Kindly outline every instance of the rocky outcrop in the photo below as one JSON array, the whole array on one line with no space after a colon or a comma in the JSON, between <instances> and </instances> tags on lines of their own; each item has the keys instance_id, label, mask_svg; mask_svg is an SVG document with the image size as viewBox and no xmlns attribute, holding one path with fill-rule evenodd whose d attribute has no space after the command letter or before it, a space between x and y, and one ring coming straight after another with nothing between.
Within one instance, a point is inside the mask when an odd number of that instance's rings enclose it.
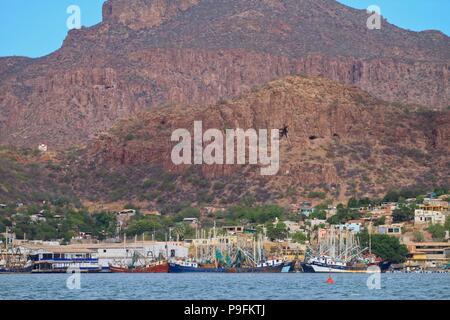
<instances>
[{"instance_id":1,"label":"rocky outcrop","mask_svg":"<svg viewBox=\"0 0 450 320\"><path fill-rule=\"evenodd\" d=\"M229 181L230 185L245 185L246 191L254 188L256 181L263 179L265 188L272 194L285 191L290 187L296 190L321 190L338 197L381 195L392 187L401 187L413 185L426 185L433 181L437 184L445 184L449 177L448 165L449 147L446 142L450 138L449 111L421 113L407 112L399 106L393 106L377 99L358 89L319 78L289 77L269 84L236 101L225 101L217 105L190 109L179 107L141 114L134 119L123 121L109 133L92 142L87 150L86 162L113 171L129 167L138 168L147 165L157 166L180 177L190 170L190 166L175 166L171 160L171 149L176 144L170 141L171 133L177 128L186 128L193 134L193 121L202 121L204 131L210 128L228 129L243 128L279 128L285 125L289 126L289 140L281 140L280 169L276 176L260 177L259 166L223 165L206 165L196 166L207 179ZM236 180L227 180L234 176L240 177ZM145 179L145 172L141 177L136 179Z\"/></svg>"},{"instance_id":2,"label":"rocky outcrop","mask_svg":"<svg viewBox=\"0 0 450 320\"><path fill-rule=\"evenodd\" d=\"M170 1L164 0L135 0L130 6L130 1L113 1L109 0L103 4L103 21L107 23L118 23L123 24L135 30L136 30L158 26L169 19L174 17L179 13L184 11L197 4L201 0L174 0Z\"/></svg>"},{"instance_id":3,"label":"rocky outcrop","mask_svg":"<svg viewBox=\"0 0 450 320\"><path fill-rule=\"evenodd\" d=\"M444 34L432 31L417 33L400 29L384 21L382 30L369 31L365 26L366 12L343 6L333 1L317 0L288 1L232 0L209 1L187 0L109 0L103 5L104 22L91 28L71 31L60 50L41 59L11 58L0 59L0 144L35 146L40 143L48 144L52 149L83 143L109 128L119 120L149 109L171 105L206 105L241 96L271 80L290 75L306 74L318 75L359 87L379 98L392 102L420 105L430 109L447 107L450 96L449 74L450 70L450 40Z\"/></svg>"}]
</instances>

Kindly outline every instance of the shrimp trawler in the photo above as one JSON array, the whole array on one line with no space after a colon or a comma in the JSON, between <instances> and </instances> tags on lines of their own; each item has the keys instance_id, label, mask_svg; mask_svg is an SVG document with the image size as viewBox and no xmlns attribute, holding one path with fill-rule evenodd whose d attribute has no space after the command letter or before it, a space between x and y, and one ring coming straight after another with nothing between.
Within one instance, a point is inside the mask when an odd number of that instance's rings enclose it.
<instances>
[{"instance_id":1,"label":"shrimp trawler","mask_svg":"<svg viewBox=\"0 0 450 320\"><path fill-rule=\"evenodd\" d=\"M0 254L0 273L30 273L32 269L32 265L31 261L27 260L25 256L18 249L13 251L2 251Z\"/></svg>"},{"instance_id":2,"label":"shrimp trawler","mask_svg":"<svg viewBox=\"0 0 450 320\"><path fill-rule=\"evenodd\" d=\"M376 266L380 267L380 271L386 271L386 264L371 254L369 248L361 248L358 240L355 236L353 232L346 230L338 230L337 232L333 226L328 231L325 237L319 239L317 248L309 250L305 256L305 260L301 265L303 272L308 273L364 273L368 272L370 266Z\"/></svg>"},{"instance_id":3,"label":"shrimp trawler","mask_svg":"<svg viewBox=\"0 0 450 320\"><path fill-rule=\"evenodd\" d=\"M132 257L131 264L124 264L123 261L115 262L109 265L110 272L115 273L167 273L169 270L169 265L167 261L160 256L157 258L147 257L138 251L134 251Z\"/></svg>"},{"instance_id":4,"label":"shrimp trawler","mask_svg":"<svg viewBox=\"0 0 450 320\"><path fill-rule=\"evenodd\" d=\"M249 237L240 235L242 236L232 236L212 237L194 240L193 244L191 248L193 257L189 260L173 262L169 262L169 272L173 273L192 272L209 272L232 273L272 273L289 272L293 271L295 262L289 261L275 257L270 257L264 252L261 236L256 240L253 236Z\"/></svg>"},{"instance_id":5,"label":"shrimp trawler","mask_svg":"<svg viewBox=\"0 0 450 320\"><path fill-rule=\"evenodd\" d=\"M0 249L0 273L27 273L31 272L32 268L32 261L28 260L26 255L21 252L20 248L14 246L13 239L7 228L5 233L6 237L5 243L5 247Z\"/></svg>"}]
</instances>

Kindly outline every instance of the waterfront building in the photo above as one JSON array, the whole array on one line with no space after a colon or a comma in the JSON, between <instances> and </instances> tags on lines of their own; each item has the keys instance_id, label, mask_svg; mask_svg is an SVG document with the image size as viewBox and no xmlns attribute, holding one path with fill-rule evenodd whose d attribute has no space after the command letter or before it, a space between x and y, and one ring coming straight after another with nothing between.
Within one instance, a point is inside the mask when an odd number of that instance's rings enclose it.
<instances>
[{"instance_id":1,"label":"waterfront building","mask_svg":"<svg viewBox=\"0 0 450 320\"><path fill-rule=\"evenodd\" d=\"M447 265L450 261L450 242L412 242L407 244L407 246L410 256L407 260L405 264L406 268L419 268L423 269L436 268L441 268Z\"/></svg>"},{"instance_id":2,"label":"waterfront building","mask_svg":"<svg viewBox=\"0 0 450 320\"><path fill-rule=\"evenodd\" d=\"M29 255L30 259L33 263L32 272L37 273L44 273L65 272L69 269L78 270L81 272L100 272L101 270L96 252L92 250L84 248L75 248L64 246L54 246L36 250Z\"/></svg>"},{"instance_id":3,"label":"waterfront building","mask_svg":"<svg viewBox=\"0 0 450 320\"><path fill-rule=\"evenodd\" d=\"M84 243L65 245L61 245L53 243L20 241L17 241L16 246L20 248L21 252L28 255L58 253L71 254L67 257L76 258L75 254L86 254L81 257L87 257L87 253L92 258L96 258L100 267L104 270L108 269L110 264L119 263L126 265L131 264L133 257L137 255L150 259L159 257L168 259L175 258L186 258L188 255L188 246L181 242L136 241L128 243L127 242L119 243Z\"/></svg>"}]
</instances>

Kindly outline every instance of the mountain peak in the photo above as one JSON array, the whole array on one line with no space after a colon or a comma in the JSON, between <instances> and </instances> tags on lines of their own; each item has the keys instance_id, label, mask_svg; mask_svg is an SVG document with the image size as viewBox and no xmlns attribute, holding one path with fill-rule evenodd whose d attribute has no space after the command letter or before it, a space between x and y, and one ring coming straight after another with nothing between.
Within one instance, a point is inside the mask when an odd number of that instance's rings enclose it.
<instances>
[{"instance_id":1,"label":"mountain peak","mask_svg":"<svg viewBox=\"0 0 450 320\"><path fill-rule=\"evenodd\" d=\"M37 59L11 58L0 59L0 142L27 146L45 143L51 147L65 147L69 144L83 142L109 128L119 119L130 117L140 111L170 104L187 105L206 105L245 94L269 81L286 76L300 74L321 76L358 87L385 101L424 105L430 108L447 108L450 95L448 76L450 53L450 38L440 33L429 31L417 33L399 28L383 20L381 30L368 30L366 23L369 16L366 11L348 7L333 0L107 0L103 8L104 22L93 27L70 31L61 49L53 54Z\"/></svg>"}]
</instances>

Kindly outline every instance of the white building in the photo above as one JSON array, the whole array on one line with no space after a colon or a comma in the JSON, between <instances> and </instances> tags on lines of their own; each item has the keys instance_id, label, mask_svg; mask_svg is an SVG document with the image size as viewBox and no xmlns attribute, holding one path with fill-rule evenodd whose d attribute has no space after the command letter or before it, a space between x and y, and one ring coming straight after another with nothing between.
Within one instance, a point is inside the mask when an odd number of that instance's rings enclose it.
<instances>
[{"instance_id":1,"label":"white building","mask_svg":"<svg viewBox=\"0 0 450 320\"><path fill-rule=\"evenodd\" d=\"M362 223L358 223L356 222L352 223L348 222L348 223L338 225L337 228L342 231L348 230L354 233L360 233L362 228Z\"/></svg>"},{"instance_id":2,"label":"white building","mask_svg":"<svg viewBox=\"0 0 450 320\"><path fill-rule=\"evenodd\" d=\"M425 210L421 209L416 209L415 212L415 224L444 224L446 219L446 214L440 211Z\"/></svg>"},{"instance_id":3,"label":"white building","mask_svg":"<svg viewBox=\"0 0 450 320\"><path fill-rule=\"evenodd\" d=\"M46 219L43 214L39 213L40 214L34 214L30 216L30 220L33 222L45 222L46 220Z\"/></svg>"},{"instance_id":4,"label":"white building","mask_svg":"<svg viewBox=\"0 0 450 320\"><path fill-rule=\"evenodd\" d=\"M167 248L166 246L166 242L157 242L147 241L145 242L130 243L128 244L111 244L109 245L105 244L89 246L92 249L97 250L100 265L105 269L111 264L118 263L127 265L132 263L133 255L135 255L149 259L156 258L160 256L170 259L181 258L188 258L188 246L187 246L180 242L167 242Z\"/></svg>"},{"instance_id":5,"label":"white building","mask_svg":"<svg viewBox=\"0 0 450 320\"><path fill-rule=\"evenodd\" d=\"M390 225L383 225L377 226L377 232L380 234L384 234L398 236L402 234L402 225L400 224L394 224Z\"/></svg>"}]
</instances>

